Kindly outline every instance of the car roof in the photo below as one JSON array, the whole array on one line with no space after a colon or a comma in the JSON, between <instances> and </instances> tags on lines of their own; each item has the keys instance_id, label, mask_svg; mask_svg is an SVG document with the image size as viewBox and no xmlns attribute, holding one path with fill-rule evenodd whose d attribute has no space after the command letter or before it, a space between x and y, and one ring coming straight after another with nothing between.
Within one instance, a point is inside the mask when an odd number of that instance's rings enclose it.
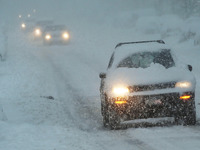
<instances>
[{"instance_id":1,"label":"car roof","mask_svg":"<svg viewBox=\"0 0 200 150\"><path fill-rule=\"evenodd\" d=\"M167 44L155 42L142 42L138 41L140 42L124 42L126 43L130 43L128 44L121 44L120 46L116 46L114 53L114 61L112 66L116 66L120 61L124 59L130 55L134 53L145 52L153 52L167 49L168 50L172 49L167 45Z\"/></svg>"},{"instance_id":2,"label":"car roof","mask_svg":"<svg viewBox=\"0 0 200 150\"><path fill-rule=\"evenodd\" d=\"M136 44L149 43L155 43L164 44L166 43L162 40L151 40L149 41L142 41L130 42L126 42L118 43L115 48L119 47L123 45L132 44Z\"/></svg>"},{"instance_id":3,"label":"car roof","mask_svg":"<svg viewBox=\"0 0 200 150\"><path fill-rule=\"evenodd\" d=\"M49 25L51 26L46 26L45 29L45 31L53 31L62 30L66 30L66 26L64 25Z\"/></svg>"},{"instance_id":4,"label":"car roof","mask_svg":"<svg viewBox=\"0 0 200 150\"><path fill-rule=\"evenodd\" d=\"M121 44L121 43L117 44L116 49L115 47L115 52L118 53L122 53L122 55L128 53L134 53L148 51L157 51L161 49L171 49L168 45L164 43L152 42L140 41L142 42L138 41L140 42L126 42ZM118 45L120 44L120 46Z\"/></svg>"},{"instance_id":5,"label":"car roof","mask_svg":"<svg viewBox=\"0 0 200 150\"><path fill-rule=\"evenodd\" d=\"M50 25L48 24L53 24L53 20L39 20L41 21L37 21L36 24L36 25L41 26Z\"/></svg>"}]
</instances>

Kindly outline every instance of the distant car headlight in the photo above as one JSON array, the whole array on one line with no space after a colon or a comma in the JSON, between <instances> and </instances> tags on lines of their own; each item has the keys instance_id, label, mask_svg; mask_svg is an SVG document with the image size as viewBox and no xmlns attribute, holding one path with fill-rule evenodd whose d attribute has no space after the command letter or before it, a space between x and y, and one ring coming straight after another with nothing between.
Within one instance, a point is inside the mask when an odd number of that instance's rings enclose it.
<instances>
[{"instance_id":1,"label":"distant car headlight","mask_svg":"<svg viewBox=\"0 0 200 150\"><path fill-rule=\"evenodd\" d=\"M21 28L25 29L26 28L26 24L24 23L22 23L21 26Z\"/></svg>"},{"instance_id":2,"label":"distant car headlight","mask_svg":"<svg viewBox=\"0 0 200 150\"><path fill-rule=\"evenodd\" d=\"M69 38L69 33L68 32L64 32L62 35L63 39L68 40Z\"/></svg>"},{"instance_id":3,"label":"distant car headlight","mask_svg":"<svg viewBox=\"0 0 200 150\"><path fill-rule=\"evenodd\" d=\"M187 81L183 81L181 82L177 82L175 86L175 87L182 88L190 88L192 85L192 83Z\"/></svg>"},{"instance_id":4,"label":"distant car headlight","mask_svg":"<svg viewBox=\"0 0 200 150\"><path fill-rule=\"evenodd\" d=\"M41 32L42 33L40 29L38 27L36 30L35 28L34 34L35 32L35 36L41 36Z\"/></svg>"},{"instance_id":5,"label":"distant car headlight","mask_svg":"<svg viewBox=\"0 0 200 150\"><path fill-rule=\"evenodd\" d=\"M48 35L45 35L45 39L48 40L50 40L52 38L50 34L46 34Z\"/></svg>"},{"instance_id":6,"label":"distant car headlight","mask_svg":"<svg viewBox=\"0 0 200 150\"><path fill-rule=\"evenodd\" d=\"M112 90L112 93L116 96L118 96L122 97L127 95L128 93L129 95L129 89L127 87L123 86L116 86L118 87L114 87Z\"/></svg>"}]
</instances>

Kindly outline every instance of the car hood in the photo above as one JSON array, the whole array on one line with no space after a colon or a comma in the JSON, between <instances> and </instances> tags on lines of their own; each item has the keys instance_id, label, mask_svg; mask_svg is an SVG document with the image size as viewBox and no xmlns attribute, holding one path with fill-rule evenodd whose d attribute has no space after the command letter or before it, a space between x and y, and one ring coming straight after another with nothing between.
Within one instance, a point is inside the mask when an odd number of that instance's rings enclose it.
<instances>
[{"instance_id":1,"label":"car hood","mask_svg":"<svg viewBox=\"0 0 200 150\"><path fill-rule=\"evenodd\" d=\"M167 69L161 66L153 66L155 67L144 68L146 69L140 68L117 68L113 70L108 71L107 74L106 83L106 87L110 87L116 85L123 85L127 86L140 85L149 85L163 83L170 82L174 82L187 81L191 82L193 86L191 88L195 89L194 88L196 84L196 82L194 76L191 72L184 68L172 67Z\"/></svg>"}]
</instances>

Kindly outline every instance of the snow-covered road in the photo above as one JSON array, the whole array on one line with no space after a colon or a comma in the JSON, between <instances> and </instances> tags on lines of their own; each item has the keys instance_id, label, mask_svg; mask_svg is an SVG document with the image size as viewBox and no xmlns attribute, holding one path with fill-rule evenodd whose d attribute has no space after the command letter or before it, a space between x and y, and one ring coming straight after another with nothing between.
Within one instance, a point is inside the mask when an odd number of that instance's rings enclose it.
<instances>
[{"instance_id":1,"label":"snow-covered road","mask_svg":"<svg viewBox=\"0 0 200 150\"><path fill-rule=\"evenodd\" d=\"M126 146L126 149L147 149L146 144L138 139L130 136L128 131L110 131L102 127L99 103L99 97L95 96L87 96L81 92L79 88L73 85L73 75L75 72L81 77L79 70L75 71L74 66L78 65L78 68L85 67L85 64L80 62L77 57L73 57L74 54L58 47L60 49L60 53L56 52L54 47L48 47L32 46L31 43L21 45L17 48L17 52L8 52L13 54L13 63L12 65L5 63L5 71L7 67L14 68L13 64L15 63L18 69L9 74L16 80L15 75L19 73L19 77L26 76L32 77L25 80L18 80L21 82L14 85L20 86L18 90L13 86L13 82L10 83L8 77L6 82L9 82L11 87L15 89L15 90L10 97L6 101L2 101L2 105L4 109L4 113L7 115L8 121L4 122L1 122L1 139L0 149L12 150L13 149L56 149L60 150L69 149L116 149L122 149ZM14 48L16 43L14 42L9 46ZM28 82L31 87L23 90L27 85ZM48 99L48 96L53 96L55 99ZM27 45L29 49L25 49ZM61 52L64 54L60 56ZM23 60L22 62L18 60Z\"/></svg>"}]
</instances>

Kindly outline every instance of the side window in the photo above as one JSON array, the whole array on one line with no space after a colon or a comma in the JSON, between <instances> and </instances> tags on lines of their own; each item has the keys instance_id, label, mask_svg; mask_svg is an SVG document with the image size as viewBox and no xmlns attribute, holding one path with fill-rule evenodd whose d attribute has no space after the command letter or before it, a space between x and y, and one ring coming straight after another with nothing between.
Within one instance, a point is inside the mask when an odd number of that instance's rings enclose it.
<instances>
[{"instance_id":1,"label":"side window","mask_svg":"<svg viewBox=\"0 0 200 150\"><path fill-rule=\"evenodd\" d=\"M172 57L170 53L170 50L162 50L156 57L154 60L154 63L158 63L162 65L166 68L169 68L174 66L175 64Z\"/></svg>"},{"instance_id":2,"label":"side window","mask_svg":"<svg viewBox=\"0 0 200 150\"><path fill-rule=\"evenodd\" d=\"M114 59L114 51L113 54L112 53L108 66L107 70L108 69L112 66Z\"/></svg>"},{"instance_id":3,"label":"side window","mask_svg":"<svg viewBox=\"0 0 200 150\"><path fill-rule=\"evenodd\" d=\"M133 65L132 61L130 57L129 57L125 58L125 59L121 61L117 67L126 67L131 68Z\"/></svg>"}]
</instances>

